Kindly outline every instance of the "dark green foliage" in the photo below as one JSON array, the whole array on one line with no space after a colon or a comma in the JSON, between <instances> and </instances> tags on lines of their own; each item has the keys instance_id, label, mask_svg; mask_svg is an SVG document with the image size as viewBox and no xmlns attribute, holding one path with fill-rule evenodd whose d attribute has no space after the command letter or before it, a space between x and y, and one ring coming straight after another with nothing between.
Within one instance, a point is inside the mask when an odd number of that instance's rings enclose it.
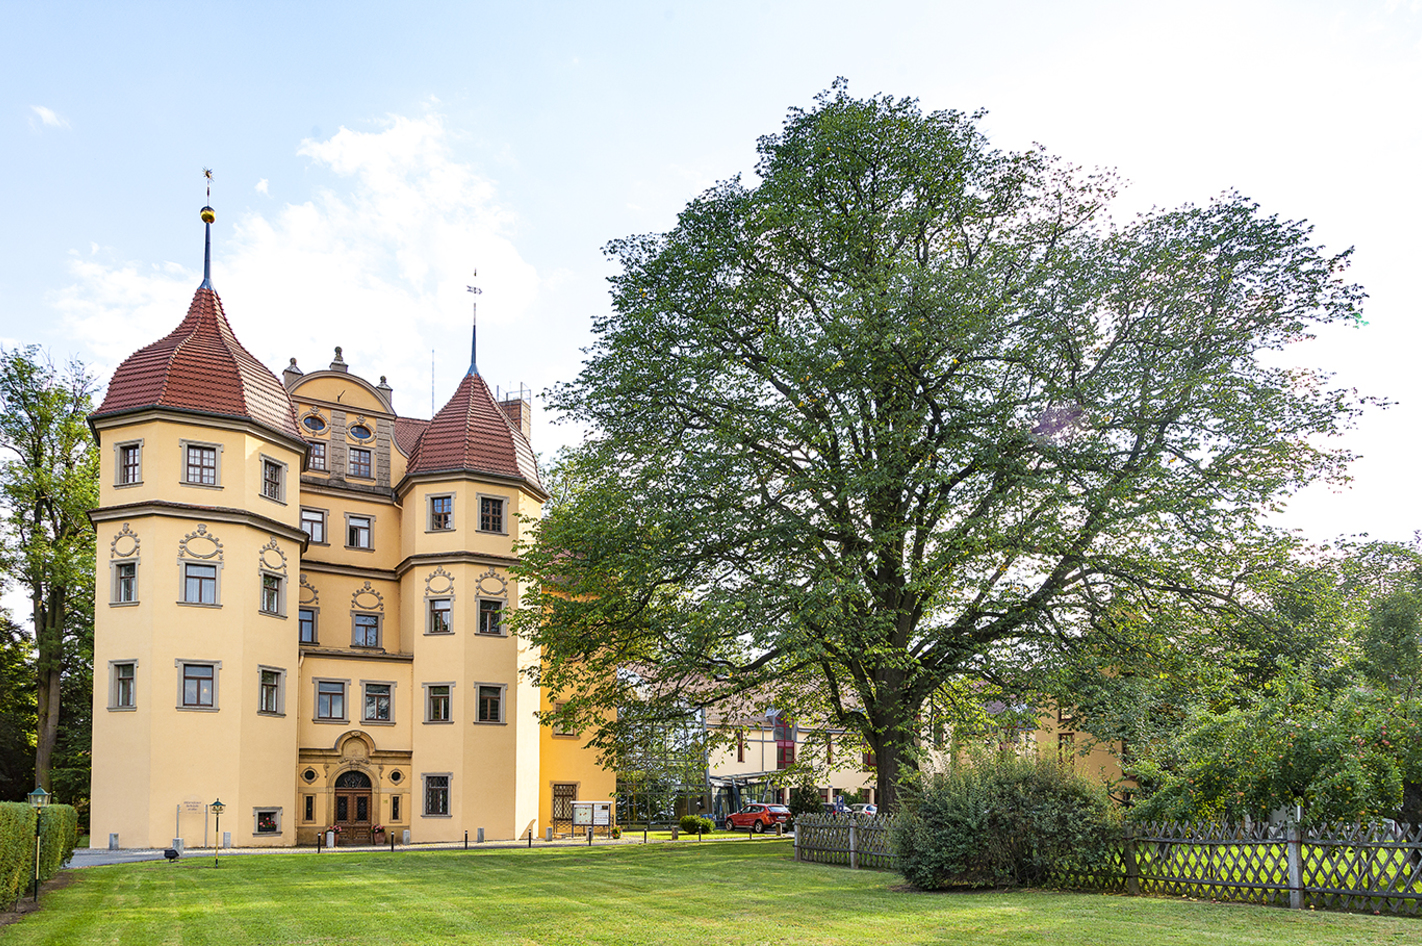
<instances>
[{"instance_id":1,"label":"dark green foliage","mask_svg":"<svg viewBox=\"0 0 1422 946\"><path fill-rule=\"evenodd\" d=\"M530 524L520 572L535 583L515 623L542 651L539 681L555 694L576 693L594 726L612 726L627 695L617 670L637 666L644 698L699 707L769 699L794 716L855 732L877 757L877 798L892 810L897 780L915 765L921 708L948 685L1040 669L1093 627L1160 612L1204 616L1243 609L1241 579L1280 542L1269 512L1303 484L1345 477L1348 454L1328 439L1359 415L1361 399L1278 353L1324 324L1355 322L1364 293L1343 279L1349 255L1324 252L1304 224L1272 216L1238 193L1110 225L1112 176L1077 172L1037 149L1016 154L991 147L975 114L923 111L914 99L854 98L841 81L758 142L757 181L725 180L688 204L672 230L613 241L612 311L600 319L580 377L553 393L552 405L591 432L559 465L545 517Z\"/></svg>"},{"instance_id":2,"label":"dark green foliage","mask_svg":"<svg viewBox=\"0 0 1422 946\"><path fill-rule=\"evenodd\" d=\"M899 861L899 869L910 883L925 890L957 886L1043 885L1056 869L1072 864L1089 864L1104 860L1112 833L1120 823L1102 787L1052 761L1023 759L1006 754L923 776L920 784L902 791L902 810L891 829L891 842Z\"/></svg>"},{"instance_id":3,"label":"dark green foliage","mask_svg":"<svg viewBox=\"0 0 1422 946\"><path fill-rule=\"evenodd\" d=\"M794 787L791 791L788 806L793 816L804 814L816 814L822 811L823 801L818 789L812 783Z\"/></svg>"},{"instance_id":4,"label":"dark green foliage","mask_svg":"<svg viewBox=\"0 0 1422 946\"><path fill-rule=\"evenodd\" d=\"M681 817L678 823L681 832L688 834L709 834L715 830L715 824L712 819L689 814Z\"/></svg>"}]
</instances>

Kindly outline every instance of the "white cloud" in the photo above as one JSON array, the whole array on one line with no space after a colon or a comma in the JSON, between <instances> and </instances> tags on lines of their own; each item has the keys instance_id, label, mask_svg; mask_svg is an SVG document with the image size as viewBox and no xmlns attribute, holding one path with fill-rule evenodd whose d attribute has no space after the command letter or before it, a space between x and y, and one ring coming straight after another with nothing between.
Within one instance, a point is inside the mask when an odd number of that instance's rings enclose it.
<instances>
[{"instance_id":1,"label":"white cloud","mask_svg":"<svg viewBox=\"0 0 1422 946\"><path fill-rule=\"evenodd\" d=\"M220 205L214 234L213 279L235 331L251 352L277 371L294 355L304 371L324 368L338 343L353 371L374 381L387 374L401 413L422 414L429 410L430 349L438 350L437 400L442 403L467 365L470 272L478 266L482 320L487 326L514 322L526 315L538 292L539 277L508 238L513 216L499 204L494 184L452 157L442 119L432 115L416 119L394 116L378 131L360 132L342 128L327 140L304 140L297 151L339 177L339 186L320 190L310 202L284 205L270 214L248 213L223 229ZM163 336L181 320L201 275L196 265L109 264L77 259L69 263L75 282L52 299L75 335L90 344L99 366L109 370L138 346ZM193 238L194 264L202 243L196 230Z\"/></svg>"},{"instance_id":2,"label":"white cloud","mask_svg":"<svg viewBox=\"0 0 1422 946\"><path fill-rule=\"evenodd\" d=\"M258 181L254 188L255 191L262 194L269 195L268 179L264 178Z\"/></svg>"},{"instance_id":3,"label":"white cloud","mask_svg":"<svg viewBox=\"0 0 1422 946\"><path fill-rule=\"evenodd\" d=\"M49 107L35 105L37 106L31 106L31 110L37 115L44 126L59 128L69 128L70 124L68 120L60 116ZM31 127L35 123L31 119Z\"/></svg>"}]
</instances>

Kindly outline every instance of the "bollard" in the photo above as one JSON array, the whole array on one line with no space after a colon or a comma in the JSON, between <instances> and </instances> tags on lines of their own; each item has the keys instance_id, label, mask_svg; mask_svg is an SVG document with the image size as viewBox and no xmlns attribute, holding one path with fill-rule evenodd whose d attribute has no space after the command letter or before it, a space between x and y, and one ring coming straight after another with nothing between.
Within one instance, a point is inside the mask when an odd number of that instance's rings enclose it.
<instances>
[{"instance_id":1,"label":"bollard","mask_svg":"<svg viewBox=\"0 0 1422 946\"><path fill-rule=\"evenodd\" d=\"M678 840L679 832L679 825L673 825L671 829L671 840L674 841Z\"/></svg>"},{"instance_id":2,"label":"bollard","mask_svg":"<svg viewBox=\"0 0 1422 946\"><path fill-rule=\"evenodd\" d=\"M468 848L468 833L467 828L464 832L463 846L466 851Z\"/></svg>"},{"instance_id":3,"label":"bollard","mask_svg":"<svg viewBox=\"0 0 1422 946\"><path fill-rule=\"evenodd\" d=\"M485 839L485 829L481 827L477 829L476 839L476 843L483 843Z\"/></svg>"},{"instance_id":4,"label":"bollard","mask_svg":"<svg viewBox=\"0 0 1422 946\"><path fill-rule=\"evenodd\" d=\"M392 830L389 834L389 839L390 849L391 853L394 853L395 847L395 838L394 833Z\"/></svg>"},{"instance_id":5,"label":"bollard","mask_svg":"<svg viewBox=\"0 0 1422 946\"><path fill-rule=\"evenodd\" d=\"M533 831L531 825L527 835L527 846L530 850L532 845Z\"/></svg>"},{"instance_id":6,"label":"bollard","mask_svg":"<svg viewBox=\"0 0 1422 946\"><path fill-rule=\"evenodd\" d=\"M793 828L793 837L794 859L797 862L801 860L801 854L799 828L798 822Z\"/></svg>"},{"instance_id":7,"label":"bollard","mask_svg":"<svg viewBox=\"0 0 1422 946\"><path fill-rule=\"evenodd\" d=\"M649 825L644 824L644 844L648 843L648 839Z\"/></svg>"},{"instance_id":8,"label":"bollard","mask_svg":"<svg viewBox=\"0 0 1422 946\"><path fill-rule=\"evenodd\" d=\"M777 822L776 831L777 837L783 837L783 830L784 826L782 822Z\"/></svg>"},{"instance_id":9,"label":"bollard","mask_svg":"<svg viewBox=\"0 0 1422 946\"><path fill-rule=\"evenodd\" d=\"M593 841L594 828L590 825L587 829L587 842L590 847Z\"/></svg>"},{"instance_id":10,"label":"bollard","mask_svg":"<svg viewBox=\"0 0 1422 946\"><path fill-rule=\"evenodd\" d=\"M699 843L702 839L702 825L698 821L697 839Z\"/></svg>"},{"instance_id":11,"label":"bollard","mask_svg":"<svg viewBox=\"0 0 1422 946\"><path fill-rule=\"evenodd\" d=\"M552 842L554 837L554 830L552 826L547 826L545 830L545 840L548 842Z\"/></svg>"},{"instance_id":12,"label":"bollard","mask_svg":"<svg viewBox=\"0 0 1422 946\"><path fill-rule=\"evenodd\" d=\"M321 853L322 850L323 832L318 832L317 837L317 854Z\"/></svg>"}]
</instances>

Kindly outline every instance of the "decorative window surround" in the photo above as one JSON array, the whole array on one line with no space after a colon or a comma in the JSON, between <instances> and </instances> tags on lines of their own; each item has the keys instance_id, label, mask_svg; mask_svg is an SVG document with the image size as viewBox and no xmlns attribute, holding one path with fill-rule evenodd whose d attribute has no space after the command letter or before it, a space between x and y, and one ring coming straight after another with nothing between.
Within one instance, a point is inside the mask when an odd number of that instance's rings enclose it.
<instances>
[{"instance_id":1,"label":"decorative window surround","mask_svg":"<svg viewBox=\"0 0 1422 946\"><path fill-rule=\"evenodd\" d=\"M109 674L109 697L107 709L111 711L135 711L137 691L137 668L140 662L136 659L112 660L108 662Z\"/></svg>"},{"instance_id":2,"label":"decorative window surround","mask_svg":"<svg viewBox=\"0 0 1422 946\"><path fill-rule=\"evenodd\" d=\"M259 696L258 707L258 715L281 717L285 716L284 707L286 688L286 671L282 668L258 665Z\"/></svg>"},{"instance_id":3,"label":"decorative window surround","mask_svg":"<svg viewBox=\"0 0 1422 946\"><path fill-rule=\"evenodd\" d=\"M219 443L192 441L184 439L180 441L180 485L211 489L222 489L222 471L223 445ZM210 456L191 451L213 451ZM212 467L208 466L208 459L212 460ZM205 482L210 478L213 482Z\"/></svg>"},{"instance_id":4,"label":"decorative window surround","mask_svg":"<svg viewBox=\"0 0 1422 946\"><path fill-rule=\"evenodd\" d=\"M114 443L115 459L115 468L114 487L121 488L142 485L142 453L144 442L143 438L134 440L122 441Z\"/></svg>"},{"instance_id":5,"label":"decorative window surround","mask_svg":"<svg viewBox=\"0 0 1422 946\"><path fill-rule=\"evenodd\" d=\"M286 506L286 493L288 464L261 453L259 459L261 478L258 495L265 499Z\"/></svg>"},{"instance_id":6,"label":"decorative window surround","mask_svg":"<svg viewBox=\"0 0 1422 946\"><path fill-rule=\"evenodd\" d=\"M222 661L178 658L174 662L177 672L177 710L189 712L217 712L220 708L220 673ZM200 671L202 667L211 670L210 675L203 675ZM203 683L210 679L210 691L206 692ZM190 668L199 672L189 674Z\"/></svg>"}]
</instances>

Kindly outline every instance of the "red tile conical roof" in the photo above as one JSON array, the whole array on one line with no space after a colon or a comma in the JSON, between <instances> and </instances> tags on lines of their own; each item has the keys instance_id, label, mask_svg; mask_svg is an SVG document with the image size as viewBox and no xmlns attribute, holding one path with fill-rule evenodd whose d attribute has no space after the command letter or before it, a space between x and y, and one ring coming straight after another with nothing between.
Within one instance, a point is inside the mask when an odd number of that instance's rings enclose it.
<instances>
[{"instance_id":1,"label":"red tile conical roof","mask_svg":"<svg viewBox=\"0 0 1422 946\"><path fill-rule=\"evenodd\" d=\"M512 424L496 403L482 378L471 371L462 381L447 404L435 415L414 446L407 467L407 475L464 471L516 478L526 482L539 492L543 491L532 449L527 439Z\"/></svg>"},{"instance_id":2,"label":"red tile conical roof","mask_svg":"<svg viewBox=\"0 0 1422 946\"><path fill-rule=\"evenodd\" d=\"M226 319L219 296L205 285L197 290L185 318L168 336L137 351L119 366L109 383L103 403L91 417L95 418L147 408L168 408L247 419L293 438L301 439L293 405L285 389L272 372L240 344Z\"/></svg>"}]
</instances>

